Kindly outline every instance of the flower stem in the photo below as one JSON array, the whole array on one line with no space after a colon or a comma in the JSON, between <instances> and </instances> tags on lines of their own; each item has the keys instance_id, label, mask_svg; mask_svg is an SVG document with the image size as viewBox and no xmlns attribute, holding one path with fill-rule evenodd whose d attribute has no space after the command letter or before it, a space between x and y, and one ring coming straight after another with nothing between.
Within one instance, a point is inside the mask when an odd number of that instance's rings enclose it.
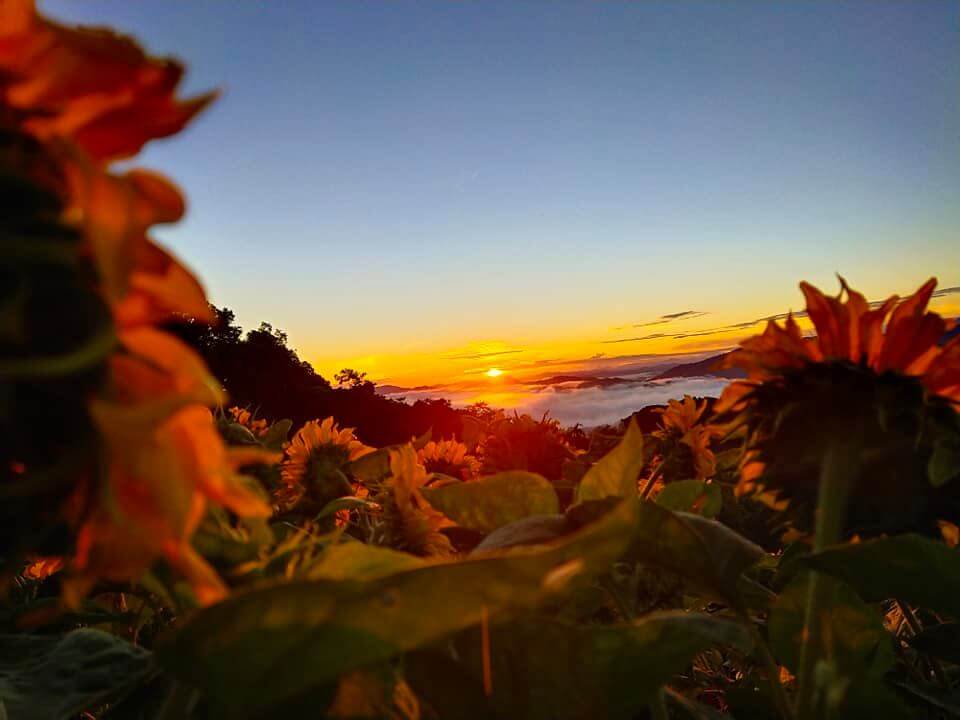
<instances>
[{"instance_id":1,"label":"flower stem","mask_svg":"<svg viewBox=\"0 0 960 720\"><path fill-rule=\"evenodd\" d=\"M834 439L829 444L821 463L813 551L818 552L842 539L847 502L852 484L859 473L862 432L858 426L835 429ZM828 576L812 571L809 584L802 646L798 671L797 718L801 720L815 719L819 693L815 678L817 664L822 647L824 619L829 614L836 583Z\"/></svg>"},{"instance_id":2,"label":"flower stem","mask_svg":"<svg viewBox=\"0 0 960 720\"><path fill-rule=\"evenodd\" d=\"M780 670L766 641L749 616L744 612L742 616L750 632L756 650L764 667L771 693L778 712L782 720L793 720L793 712L780 678Z\"/></svg>"},{"instance_id":3,"label":"flower stem","mask_svg":"<svg viewBox=\"0 0 960 720\"><path fill-rule=\"evenodd\" d=\"M666 704L666 690L662 687L657 690L654 698L649 707L651 716L653 720L669 720L669 713Z\"/></svg>"}]
</instances>

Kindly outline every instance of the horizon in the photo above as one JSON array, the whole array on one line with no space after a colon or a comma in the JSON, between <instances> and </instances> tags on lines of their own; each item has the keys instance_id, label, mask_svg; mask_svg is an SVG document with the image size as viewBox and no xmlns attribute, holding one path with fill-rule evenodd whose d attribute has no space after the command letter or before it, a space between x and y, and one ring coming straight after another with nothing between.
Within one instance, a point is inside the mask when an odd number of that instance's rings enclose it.
<instances>
[{"instance_id":1,"label":"horizon","mask_svg":"<svg viewBox=\"0 0 960 720\"><path fill-rule=\"evenodd\" d=\"M188 58L187 91L223 88L223 97L179 138L149 143L142 164L173 175L192 201L187 219L157 236L204 276L212 303L232 308L248 329L266 321L288 333L291 345L324 376L352 366L381 383L405 386L470 383L494 368L504 373L487 384L528 380L539 364L586 371L597 358L721 351L762 327L748 322L803 306L795 283L804 278L830 292L838 271L871 298L910 293L929 276L941 274L941 289L959 285L960 171L956 147L957 6L945 3L800 5L634 3L621 5L502 3L411 4L402 9L379 3L334 2L270 8L257 4L178 6L155 1L130 4L46 0L41 7L65 21L114 25L156 51ZM955 296L937 298L939 312L958 314ZM299 88L293 105L286 87Z\"/></svg>"}]
</instances>

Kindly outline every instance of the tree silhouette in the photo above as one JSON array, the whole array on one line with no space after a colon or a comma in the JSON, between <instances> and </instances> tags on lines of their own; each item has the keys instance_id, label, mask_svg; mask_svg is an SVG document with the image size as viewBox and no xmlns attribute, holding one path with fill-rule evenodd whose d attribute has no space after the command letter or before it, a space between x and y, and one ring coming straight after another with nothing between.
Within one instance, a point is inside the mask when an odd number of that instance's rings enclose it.
<instances>
[{"instance_id":1,"label":"tree silhouette","mask_svg":"<svg viewBox=\"0 0 960 720\"><path fill-rule=\"evenodd\" d=\"M256 329L244 333L230 309L213 307L218 321L210 326L190 321L175 324L169 329L199 352L228 393L232 404L255 409L259 416L273 419L290 418L296 426L312 419L333 415L342 425L356 428L357 434L363 441L376 446L405 442L431 429L434 437L460 437L462 430L461 413L444 400L419 400L411 404L377 395L375 384L367 379L365 373L347 367L333 377L340 387L334 388L289 346L287 333L265 322Z\"/></svg>"}]
</instances>

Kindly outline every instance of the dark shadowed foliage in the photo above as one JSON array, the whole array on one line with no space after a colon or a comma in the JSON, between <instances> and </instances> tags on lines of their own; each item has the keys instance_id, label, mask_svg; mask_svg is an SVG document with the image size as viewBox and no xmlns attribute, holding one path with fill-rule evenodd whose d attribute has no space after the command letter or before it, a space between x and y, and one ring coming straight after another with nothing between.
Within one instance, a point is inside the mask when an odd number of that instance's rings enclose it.
<instances>
[{"instance_id":1,"label":"dark shadowed foliage","mask_svg":"<svg viewBox=\"0 0 960 720\"><path fill-rule=\"evenodd\" d=\"M296 427L311 419L333 416L344 426L355 427L359 438L366 443L379 446L407 441L431 429L434 437L459 437L462 429L460 414L445 400L420 400L411 404L377 395L374 383L365 380L362 373L347 370L339 387L334 388L289 346L286 333L264 322L258 329L245 332L236 322L234 312L227 308L214 308L218 320L212 327L188 320L171 326L170 330L198 350L230 395L231 403L254 410L263 418L291 418Z\"/></svg>"}]
</instances>

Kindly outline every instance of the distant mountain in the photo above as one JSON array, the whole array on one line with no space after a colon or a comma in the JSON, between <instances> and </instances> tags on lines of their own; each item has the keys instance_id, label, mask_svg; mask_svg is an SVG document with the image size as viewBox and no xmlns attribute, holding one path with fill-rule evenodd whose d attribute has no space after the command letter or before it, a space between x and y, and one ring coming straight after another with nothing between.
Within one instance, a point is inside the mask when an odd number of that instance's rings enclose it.
<instances>
[{"instance_id":1,"label":"distant mountain","mask_svg":"<svg viewBox=\"0 0 960 720\"><path fill-rule=\"evenodd\" d=\"M730 353L723 353L695 362L677 365L654 377L653 380L657 380L686 377L710 376L736 379L746 377L746 373L742 369L732 368L720 368L721 361Z\"/></svg>"},{"instance_id":2,"label":"distant mountain","mask_svg":"<svg viewBox=\"0 0 960 720\"><path fill-rule=\"evenodd\" d=\"M550 377L536 380L528 381L524 384L538 386L547 386L560 385L570 383L577 383L577 389L584 389L598 387L605 387L622 384L630 384L637 383L638 379L630 379L618 377L601 377L586 375L581 375L570 374L566 375L557 375Z\"/></svg>"},{"instance_id":3,"label":"distant mountain","mask_svg":"<svg viewBox=\"0 0 960 720\"><path fill-rule=\"evenodd\" d=\"M444 389L443 385L424 385L412 387L407 387L388 384L376 384L376 390L377 394L384 395L393 395L414 392L421 392Z\"/></svg>"},{"instance_id":4,"label":"distant mountain","mask_svg":"<svg viewBox=\"0 0 960 720\"><path fill-rule=\"evenodd\" d=\"M676 365L651 379L656 380L684 377L710 376L737 379L746 377L745 371L735 368L729 368L723 369L719 368L720 363L730 352L712 356L696 362ZM942 337L939 344L943 345L960 335L960 318L956 326Z\"/></svg>"}]
</instances>

